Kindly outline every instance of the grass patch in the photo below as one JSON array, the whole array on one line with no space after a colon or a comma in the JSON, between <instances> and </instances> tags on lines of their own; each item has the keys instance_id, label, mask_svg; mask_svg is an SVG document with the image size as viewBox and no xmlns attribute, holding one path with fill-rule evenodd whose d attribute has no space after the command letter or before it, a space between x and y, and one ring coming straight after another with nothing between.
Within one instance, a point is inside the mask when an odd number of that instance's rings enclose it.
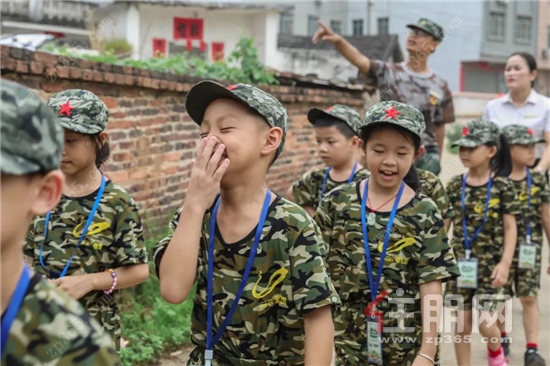
<instances>
[{"instance_id":1,"label":"grass patch","mask_svg":"<svg viewBox=\"0 0 550 366\"><path fill-rule=\"evenodd\" d=\"M184 302L177 305L169 304L161 298L159 281L155 274L152 262L150 262L150 276L146 282L133 288L123 290L120 300L121 321L123 338L129 341L128 345L121 352L121 362L122 366L149 365L157 361L165 351L173 350L189 343L190 333L190 318L193 306L193 295ZM148 241L146 245L149 253L152 246L157 241Z\"/></svg>"}]
</instances>

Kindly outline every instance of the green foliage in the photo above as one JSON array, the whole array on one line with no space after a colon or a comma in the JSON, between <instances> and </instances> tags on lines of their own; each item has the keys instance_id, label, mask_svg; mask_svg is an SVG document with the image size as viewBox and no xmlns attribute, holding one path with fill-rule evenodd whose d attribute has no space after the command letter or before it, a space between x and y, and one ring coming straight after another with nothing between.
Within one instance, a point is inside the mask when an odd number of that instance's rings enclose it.
<instances>
[{"instance_id":1,"label":"green foliage","mask_svg":"<svg viewBox=\"0 0 550 366\"><path fill-rule=\"evenodd\" d=\"M188 54L174 55L169 57L155 58L151 58L147 60L138 60L122 59L118 58L112 54L100 55L79 55L78 57L98 62L110 63L115 65L126 66L176 74L181 75L190 75L205 78L222 80L226 80L232 83L237 83L239 82L260 85L278 84L278 82L272 72L268 71L258 57L258 51L252 38L241 37L235 48L230 54L225 61L210 62L197 57L190 58ZM69 56L66 49L59 48L57 53Z\"/></svg>"},{"instance_id":2,"label":"green foliage","mask_svg":"<svg viewBox=\"0 0 550 366\"><path fill-rule=\"evenodd\" d=\"M120 306L123 338L129 341L128 345L121 352L121 362L123 366L150 364L158 360L165 351L173 350L189 342L190 334L190 320L193 304L192 296L183 303L176 305L170 304L161 299L159 281L154 272L154 266L150 262L150 276L147 281L138 286L124 290L121 297ZM156 241L148 241L147 248L149 253L152 246Z\"/></svg>"},{"instance_id":3,"label":"green foliage","mask_svg":"<svg viewBox=\"0 0 550 366\"><path fill-rule=\"evenodd\" d=\"M459 149L458 147L454 147L456 148L451 147L452 143L453 143L462 137L462 133L463 125L460 123L456 122L447 126L446 136L448 141L446 146L447 150L453 154L457 154Z\"/></svg>"},{"instance_id":4,"label":"green foliage","mask_svg":"<svg viewBox=\"0 0 550 366\"><path fill-rule=\"evenodd\" d=\"M102 43L103 52L108 55L129 55L132 51L132 47L125 39L121 38L115 38L109 40Z\"/></svg>"}]
</instances>

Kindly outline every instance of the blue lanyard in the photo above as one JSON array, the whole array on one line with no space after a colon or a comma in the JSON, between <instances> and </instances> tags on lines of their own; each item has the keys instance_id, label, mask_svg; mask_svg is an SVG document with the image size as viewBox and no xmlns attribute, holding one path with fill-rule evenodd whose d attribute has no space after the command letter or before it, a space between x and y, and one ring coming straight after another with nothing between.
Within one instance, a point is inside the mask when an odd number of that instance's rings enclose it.
<instances>
[{"instance_id":1,"label":"blue lanyard","mask_svg":"<svg viewBox=\"0 0 550 366\"><path fill-rule=\"evenodd\" d=\"M362 200L361 212L361 216L363 232L363 238L369 284L371 289L371 296L373 303L377 295L380 284L387 248L393 224L399 203L405 186L404 182L402 182L393 206L391 212L388 223L386 227L386 231L383 248L381 253L380 262L377 272L376 284L374 281L372 271L372 267L368 234L368 230L366 220L366 203L368 191L368 187L369 179L367 179L365 183Z\"/></svg>"},{"instance_id":2,"label":"blue lanyard","mask_svg":"<svg viewBox=\"0 0 550 366\"><path fill-rule=\"evenodd\" d=\"M527 236L526 241L527 239L527 244L531 244L531 229L530 225L531 213L530 208L531 210L532 192L532 178L530 172L528 168L526 168L527 179L528 189L528 203L527 218L524 218L524 221L526 221L526 228Z\"/></svg>"},{"instance_id":3,"label":"blue lanyard","mask_svg":"<svg viewBox=\"0 0 550 366\"><path fill-rule=\"evenodd\" d=\"M50 276L55 277L61 278L65 276L74 257L79 247L86 236L88 229L92 222L102 197L106 184L106 179L102 174L102 180L96 199L88 217L87 221L78 242L76 247L74 250L72 255L61 273L53 271L47 269L43 261L43 246L48 234L49 224L51 213L51 211L48 212L45 219L44 234L44 238L41 244L40 249L39 257L40 263L43 269L49 272Z\"/></svg>"},{"instance_id":4,"label":"blue lanyard","mask_svg":"<svg viewBox=\"0 0 550 366\"><path fill-rule=\"evenodd\" d=\"M241 282L240 286L230 309L214 337L212 337L213 319L213 292L214 270L214 248L215 230L218 210L220 203L220 198L218 198L211 216L210 223L208 257L208 271L207 294L207 334L205 358L206 366L210 365L213 358L213 350L214 346L219 340L222 334L225 330L231 319L238 305L241 296L251 271L267 214L271 199L271 191L267 190L260 218L255 235L254 241L250 250L250 254L248 260Z\"/></svg>"},{"instance_id":5,"label":"blue lanyard","mask_svg":"<svg viewBox=\"0 0 550 366\"><path fill-rule=\"evenodd\" d=\"M326 187L327 179L328 181L329 174L332 169L332 167L329 167L326 172L324 176L324 180L323 181L320 193L320 199L322 199L323 198ZM351 172L351 173L347 181L347 184L351 183L355 174L357 167L358 163L356 161Z\"/></svg>"},{"instance_id":6,"label":"blue lanyard","mask_svg":"<svg viewBox=\"0 0 550 366\"><path fill-rule=\"evenodd\" d=\"M4 316L1 323L1 354L3 355L7 341L9 337L9 333L12 325L15 319L20 308L28 288L30 281L30 269L25 263L24 266L23 271L20 277L16 288L13 294Z\"/></svg>"},{"instance_id":7,"label":"blue lanyard","mask_svg":"<svg viewBox=\"0 0 550 366\"><path fill-rule=\"evenodd\" d=\"M466 249L466 258L469 259L471 251L471 244L477 237L486 223L488 216L489 207L491 196L491 190L493 181L492 172L489 178L487 192L484 216L481 224L470 239L468 236L466 221L465 194L466 185L466 181L468 174L466 173L463 175L462 184L461 200L462 212L462 223L464 235L464 242Z\"/></svg>"}]
</instances>

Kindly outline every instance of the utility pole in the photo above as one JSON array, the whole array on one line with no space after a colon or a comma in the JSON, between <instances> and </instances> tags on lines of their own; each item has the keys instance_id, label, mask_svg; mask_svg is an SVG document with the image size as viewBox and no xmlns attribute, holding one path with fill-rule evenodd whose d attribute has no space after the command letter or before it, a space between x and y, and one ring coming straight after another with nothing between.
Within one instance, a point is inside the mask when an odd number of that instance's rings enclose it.
<instances>
[{"instance_id":1,"label":"utility pole","mask_svg":"<svg viewBox=\"0 0 550 366\"><path fill-rule=\"evenodd\" d=\"M367 8L366 27L366 35L370 35L371 15L372 0L368 0L367 3Z\"/></svg>"}]
</instances>

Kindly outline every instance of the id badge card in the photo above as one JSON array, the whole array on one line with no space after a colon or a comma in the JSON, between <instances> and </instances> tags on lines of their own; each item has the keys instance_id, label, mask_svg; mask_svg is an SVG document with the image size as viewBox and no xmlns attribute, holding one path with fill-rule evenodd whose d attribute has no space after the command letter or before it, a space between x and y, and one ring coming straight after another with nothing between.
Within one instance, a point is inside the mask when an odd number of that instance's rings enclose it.
<instances>
[{"instance_id":1,"label":"id badge card","mask_svg":"<svg viewBox=\"0 0 550 366\"><path fill-rule=\"evenodd\" d=\"M378 311L377 315L371 316L367 316L367 348L368 360L369 364L374 365L383 365L382 358L382 340L383 320L383 316Z\"/></svg>"},{"instance_id":2,"label":"id badge card","mask_svg":"<svg viewBox=\"0 0 550 366\"><path fill-rule=\"evenodd\" d=\"M478 287L478 258L468 258L470 259L463 258L459 258L458 261L459 270L461 275L457 278L457 282L458 288L475 289Z\"/></svg>"},{"instance_id":3,"label":"id badge card","mask_svg":"<svg viewBox=\"0 0 550 366\"><path fill-rule=\"evenodd\" d=\"M530 242L521 242L519 246L519 253L518 268L523 269L534 269L536 266L536 261L537 247L536 243Z\"/></svg>"}]
</instances>

